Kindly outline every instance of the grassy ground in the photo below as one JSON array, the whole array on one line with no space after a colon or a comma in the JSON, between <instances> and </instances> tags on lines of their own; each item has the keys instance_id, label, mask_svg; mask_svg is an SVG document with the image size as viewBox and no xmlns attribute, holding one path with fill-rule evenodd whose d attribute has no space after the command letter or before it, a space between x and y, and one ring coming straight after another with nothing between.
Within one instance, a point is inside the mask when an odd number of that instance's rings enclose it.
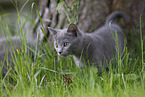
<instances>
[{"instance_id":1,"label":"grassy ground","mask_svg":"<svg viewBox=\"0 0 145 97\"><path fill-rule=\"evenodd\" d=\"M141 58L137 57L134 56L134 53L132 53L126 50L124 55L122 59L120 59L117 64L116 62L117 67L111 66L109 67L110 71L105 73L101 76L96 75L97 69L96 67L88 67L81 70L75 66L75 64L72 58L73 57L61 58L59 59L61 60L55 60L57 59L55 51L50 52L49 47L47 46L45 47L44 47L46 58L47 59L44 59L40 56L36 57L37 61L35 62L27 61L28 59L24 62L21 60L23 56L20 54L18 59L17 60L17 65L22 68L15 68L17 74L8 72L7 76L3 79L1 77L0 85L1 89L0 94L1 97L6 96L19 97L24 96L30 97L35 96L39 97L40 96L45 96L43 97L50 96L59 97L63 96L80 97L117 97L115 96L124 97L122 96L129 97L144 97L145 94L144 89L145 79L144 81L145 73L143 70L141 73L142 67L142 62ZM14 85L10 84L8 78L10 74L16 82ZM124 66L120 65L121 63L119 62L124 62ZM12 69L9 71L13 71Z\"/></svg>"},{"instance_id":2,"label":"grassy ground","mask_svg":"<svg viewBox=\"0 0 145 97\"><path fill-rule=\"evenodd\" d=\"M142 36L141 34L141 41L135 44L136 40L132 39L136 37L132 37L131 41L135 46L133 46L131 46L127 45L125 49L124 54L121 58L120 57L114 67L110 62L109 72L105 72L100 76L96 74L97 72L97 68L95 67L87 67L83 69L78 69L80 68L76 67L72 57L61 58L57 56L55 50L51 51L49 45L45 44L42 48L46 57L46 59L43 58L41 54L39 54L35 57L35 61L29 60L25 54L25 61L21 60L24 56L23 54L19 53L18 54L15 60L17 60L16 65L15 72L10 68L5 78L3 79L2 80L2 75L0 75L0 90L1 88L0 95L2 97L8 96L17 97L38 97L42 96L47 97L51 96L52 97L59 97L63 96L72 97L118 97L116 96L123 97L144 97L145 93L145 82L144 59L144 55L145 51L143 49L143 43ZM3 32L5 31L10 32L6 22L7 21L3 22L1 19L1 28L3 28ZM13 84L9 83L9 75L12 77L15 82L15 84ZM136 45L137 46L138 50L134 50ZM19 21L21 21L20 16L19 17ZM21 26L19 30L21 33ZM142 34L142 30L140 33ZM38 53L34 51L36 54ZM2 67L0 67L1 71Z\"/></svg>"}]
</instances>

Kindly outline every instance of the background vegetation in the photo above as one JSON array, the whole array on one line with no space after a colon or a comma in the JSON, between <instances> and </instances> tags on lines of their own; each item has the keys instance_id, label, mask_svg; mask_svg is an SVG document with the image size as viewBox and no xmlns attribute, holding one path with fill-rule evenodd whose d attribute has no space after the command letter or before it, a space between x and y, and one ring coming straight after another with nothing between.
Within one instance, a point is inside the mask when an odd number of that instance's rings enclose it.
<instances>
[{"instance_id":1,"label":"background vegetation","mask_svg":"<svg viewBox=\"0 0 145 97\"><path fill-rule=\"evenodd\" d=\"M142 23L144 18L141 14L138 18L139 20L137 27L125 29L125 32L128 32L130 34L126 34L129 42L125 48L124 54L120 59L120 56L117 62L115 67L110 63L109 72L104 72L101 76L97 75L97 67L87 67L83 69L76 67L72 57L60 58L56 53L52 45L51 47L49 42L42 43L41 38L42 34L37 32L42 32L45 36L46 31L45 30L45 26L42 15L41 10L37 7L37 3L32 3L30 8L31 10L28 15L23 14L21 11L25 9L26 2L21 5L25 6L17 7L17 2L12 2L16 9L17 24L12 32L11 27L9 21L11 20L3 19L7 16L9 16L9 13L3 14L0 15L0 25L1 33L3 33L5 37L10 36L16 35L20 35L24 36L27 40L27 35L32 38L30 35L30 32L35 33L35 35L31 35L36 39L32 39L35 45L40 45L33 50L35 54L35 60L29 60L28 55L23 55L23 53L18 51L18 55L13 60L16 61L14 71L11 67L8 72L4 78L2 78L2 73L0 76L0 96L3 97L7 96L18 97L25 96L29 97L36 96L45 96L43 97L50 96L59 97L63 96L72 97L82 97L80 96L86 97L90 96L99 97L117 97L115 96L124 97L122 96L129 97L144 97L145 93L145 73L144 69L145 53L143 39L143 27ZM79 13L77 13L78 9L72 10L76 12L72 14L64 0L57 1L58 3L56 8L58 12L61 12L63 6L64 7L66 16L69 21L66 22L67 25L70 22L77 22ZM75 1L71 7L71 9L80 7L79 1ZM37 23L34 17L37 19L35 12L38 14L38 18L40 22ZM39 53L36 49L41 46L40 51L44 52L43 54ZM133 34L139 32L139 39ZM36 27L35 25L40 24L42 26ZM13 83L9 83L11 79L13 79ZM55 26L53 27L60 28L64 27ZM1 70L4 63L1 62L2 66L0 68ZM33 26L29 26L29 24L35 24ZM21 59L25 56L25 61ZM53 24L49 24L49 26L53 26ZM44 54L46 58L42 57ZM37 31L33 30L38 29ZM30 37L28 40L31 40ZM9 19L13 19L12 17ZM29 29L29 27L33 29ZM40 40L40 44L38 43Z\"/></svg>"}]
</instances>

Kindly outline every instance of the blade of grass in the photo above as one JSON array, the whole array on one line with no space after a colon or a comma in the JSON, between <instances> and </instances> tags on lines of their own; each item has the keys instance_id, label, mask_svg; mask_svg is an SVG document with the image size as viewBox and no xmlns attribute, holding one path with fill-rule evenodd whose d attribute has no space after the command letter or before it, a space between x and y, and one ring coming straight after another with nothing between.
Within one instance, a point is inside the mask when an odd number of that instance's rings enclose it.
<instances>
[{"instance_id":1,"label":"blade of grass","mask_svg":"<svg viewBox=\"0 0 145 97\"><path fill-rule=\"evenodd\" d=\"M144 63L143 50L143 40L142 36L143 38L142 33L142 15L140 15L140 36L141 40L140 38L141 44L141 64L142 68L141 72L142 78L141 77L142 80L142 84L144 90L144 73L143 75L144 67Z\"/></svg>"}]
</instances>

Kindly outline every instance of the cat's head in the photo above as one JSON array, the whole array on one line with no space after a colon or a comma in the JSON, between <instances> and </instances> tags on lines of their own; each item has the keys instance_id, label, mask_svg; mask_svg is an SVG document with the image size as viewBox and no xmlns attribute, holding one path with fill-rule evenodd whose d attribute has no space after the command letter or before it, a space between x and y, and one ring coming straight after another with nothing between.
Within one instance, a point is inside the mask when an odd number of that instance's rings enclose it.
<instances>
[{"instance_id":1,"label":"cat's head","mask_svg":"<svg viewBox=\"0 0 145 97\"><path fill-rule=\"evenodd\" d=\"M56 50L58 54L59 55L63 56L72 55L75 51L77 49L77 45L78 46L80 41L81 35L82 34L79 29L75 24L71 23L71 25L70 23L67 29L61 29L63 30L59 29L56 29L48 27L49 31L53 34L54 40L54 45Z\"/></svg>"}]
</instances>

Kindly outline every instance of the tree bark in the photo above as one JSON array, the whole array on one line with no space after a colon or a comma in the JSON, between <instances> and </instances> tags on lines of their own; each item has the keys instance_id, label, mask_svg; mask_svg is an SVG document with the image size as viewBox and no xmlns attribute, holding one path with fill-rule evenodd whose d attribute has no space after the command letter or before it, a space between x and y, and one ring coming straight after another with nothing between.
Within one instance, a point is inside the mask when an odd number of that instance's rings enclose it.
<instances>
[{"instance_id":1,"label":"tree bark","mask_svg":"<svg viewBox=\"0 0 145 97\"><path fill-rule=\"evenodd\" d=\"M78 20L77 24L81 30L85 31L83 32L88 32L88 33L98 29L98 28L104 24L106 18L111 12L116 11L121 11L129 15L130 19L130 22L126 24L122 24L124 25L123 28L125 29L129 29L136 26L138 23L139 25L139 17L142 13L142 18L144 18L145 14L145 0L81 0L79 7L78 16ZM41 44L47 37L50 44L51 46L52 36L47 29L48 25L50 27L58 28L62 29L67 27L68 25L68 20L66 14L66 10L63 6L61 9L60 13L57 12L56 8L59 2L60 1L48 0L40 0L39 5L39 9L40 13L43 23L44 28L46 35L45 37L41 30L40 33L40 40L39 44ZM37 17L35 22L34 27L33 33L36 33L36 29L40 29L41 25L42 26L40 22L39 17ZM70 11L71 6L74 1L75 3L75 0L65 0L65 1L67 4L68 10ZM73 11L75 10L73 10L69 13L73 14L74 13ZM143 27L144 26L145 24L142 24ZM76 8L78 8L77 6ZM126 32L125 34L127 34Z\"/></svg>"}]
</instances>

